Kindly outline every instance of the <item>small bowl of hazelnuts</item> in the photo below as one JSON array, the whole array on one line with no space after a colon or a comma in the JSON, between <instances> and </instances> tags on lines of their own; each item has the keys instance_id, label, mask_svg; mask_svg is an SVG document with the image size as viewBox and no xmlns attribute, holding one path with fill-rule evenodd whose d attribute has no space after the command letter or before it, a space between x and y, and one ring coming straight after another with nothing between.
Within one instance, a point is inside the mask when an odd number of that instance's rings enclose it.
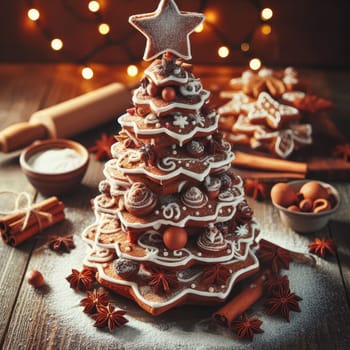
<instances>
[{"instance_id":1,"label":"small bowl of hazelnuts","mask_svg":"<svg viewBox=\"0 0 350 350\"><path fill-rule=\"evenodd\" d=\"M315 232L325 227L333 214L339 208L340 202L340 196L337 190L329 184L324 182L312 180L298 180L285 183L277 183L272 187L270 195L273 204L279 211L282 222L297 232L302 233L308 233Z\"/></svg>"}]
</instances>

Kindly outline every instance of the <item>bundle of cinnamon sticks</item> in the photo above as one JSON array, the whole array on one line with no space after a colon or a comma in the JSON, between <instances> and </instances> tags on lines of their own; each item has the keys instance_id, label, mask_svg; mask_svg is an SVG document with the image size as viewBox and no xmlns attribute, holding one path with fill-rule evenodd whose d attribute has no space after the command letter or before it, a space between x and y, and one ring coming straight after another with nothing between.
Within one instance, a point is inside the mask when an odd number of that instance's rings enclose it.
<instances>
[{"instance_id":1,"label":"bundle of cinnamon sticks","mask_svg":"<svg viewBox=\"0 0 350 350\"><path fill-rule=\"evenodd\" d=\"M20 210L17 212L7 215L0 219L0 233L4 242L14 247L20 244L50 226L51 226L65 219L64 208L64 204L56 197L50 197L43 201L35 204L25 210Z\"/></svg>"}]
</instances>

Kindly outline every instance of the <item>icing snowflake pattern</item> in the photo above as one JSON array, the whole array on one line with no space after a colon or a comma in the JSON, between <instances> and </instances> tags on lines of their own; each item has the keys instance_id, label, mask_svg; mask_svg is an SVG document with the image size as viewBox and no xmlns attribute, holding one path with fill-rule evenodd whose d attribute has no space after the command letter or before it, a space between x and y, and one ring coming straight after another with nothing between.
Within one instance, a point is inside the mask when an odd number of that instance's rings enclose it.
<instances>
[{"instance_id":1,"label":"icing snowflake pattern","mask_svg":"<svg viewBox=\"0 0 350 350\"><path fill-rule=\"evenodd\" d=\"M175 126L177 126L182 129L186 127L189 123L188 121L188 117L187 116L179 115L174 115L174 119L173 124Z\"/></svg>"},{"instance_id":2,"label":"icing snowflake pattern","mask_svg":"<svg viewBox=\"0 0 350 350\"><path fill-rule=\"evenodd\" d=\"M236 234L241 237L241 236L245 236L249 233L249 229L248 231L247 225L243 224L245 225L241 225L236 228L235 233Z\"/></svg>"},{"instance_id":3,"label":"icing snowflake pattern","mask_svg":"<svg viewBox=\"0 0 350 350\"><path fill-rule=\"evenodd\" d=\"M198 114L192 115L190 115L194 118L193 119L197 126L198 125L202 127L204 127L205 123L205 119L204 116L199 113Z\"/></svg>"}]
</instances>

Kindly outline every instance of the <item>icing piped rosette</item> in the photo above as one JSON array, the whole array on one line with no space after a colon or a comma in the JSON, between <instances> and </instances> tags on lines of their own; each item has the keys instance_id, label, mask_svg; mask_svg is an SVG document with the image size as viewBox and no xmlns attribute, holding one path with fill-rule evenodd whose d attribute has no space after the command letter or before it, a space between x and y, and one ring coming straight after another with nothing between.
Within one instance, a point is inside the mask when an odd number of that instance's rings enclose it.
<instances>
[{"instance_id":1,"label":"icing piped rosette","mask_svg":"<svg viewBox=\"0 0 350 350\"><path fill-rule=\"evenodd\" d=\"M192 186L183 193L180 198L181 198L181 202L186 206L190 208L201 208L208 204L208 199L206 196L199 188Z\"/></svg>"},{"instance_id":2,"label":"icing piped rosette","mask_svg":"<svg viewBox=\"0 0 350 350\"><path fill-rule=\"evenodd\" d=\"M143 183L137 182L132 184L132 185L124 194L124 204L127 211L133 215L138 216L145 216L151 213L156 206L158 201L157 196Z\"/></svg>"},{"instance_id":3,"label":"icing piped rosette","mask_svg":"<svg viewBox=\"0 0 350 350\"><path fill-rule=\"evenodd\" d=\"M222 233L217 227L212 224L210 224L206 230L198 237L197 242L199 249L205 252L219 252L223 250L227 247L227 242L226 242Z\"/></svg>"}]
</instances>

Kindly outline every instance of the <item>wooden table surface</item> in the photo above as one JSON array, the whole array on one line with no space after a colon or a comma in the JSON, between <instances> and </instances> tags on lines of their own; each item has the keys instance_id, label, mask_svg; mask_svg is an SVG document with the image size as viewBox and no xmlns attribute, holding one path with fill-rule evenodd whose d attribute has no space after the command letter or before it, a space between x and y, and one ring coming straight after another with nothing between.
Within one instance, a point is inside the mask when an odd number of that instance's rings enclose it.
<instances>
[{"instance_id":1,"label":"wooden table surface","mask_svg":"<svg viewBox=\"0 0 350 350\"><path fill-rule=\"evenodd\" d=\"M298 263L292 263L287 273L291 282L291 289L304 299L300 303L301 313L292 313L290 324L280 317L268 317L260 304L253 308L253 314L263 320L264 333L256 335L253 342L237 341L231 333L214 324L209 317L215 308L182 307L155 318L138 308L134 303L123 298L114 296L119 305L128 311L129 325L111 334L92 327L93 322L81 309L79 302L84 296L71 290L65 278L73 268L80 269L87 247L80 237L82 230L95 219L90 207L90 201L98 192L98 184L102 177L103 162L96 161L92 155L89 167L81 186L68 196L60 197L65 203L66 220L46 230L17 248L13 248L0 241L0 348L9 349L214 349L350 349L350 181L333 183L341 195L341 207L327 227L321 231L305 236L297 234L282 224L278 214L269 201L263 202L249 201L261 226L261 236L290 249L306 253L309 242L318 236L333 237L338 245L337 255L326 259L316 258L317 263L314 267ZM27 120L31 114L37 110L60 102L114 81L123 80L124 71L117 67L99 66L93 81L85 81L80 78L78 68L72 65L41 65L37 64L19 65L2 64L0 68L0 130L16 122ZM331 99L338 105L331 115L343 131L349 118L350 72L337 71L305 70L301 72L310 80L314 91L324 97ZM32 195L35 202L41 201L44 197L33 189L20 169L18 159L20 151L0 155L0 190L26 191ZM74 236L76 248L69 253L59 254L47 249L47 237L54 234ZM228 81L232 72L230 69L212 69L214 78L204 74L205 70L198 67L197 76L203 75L204 85L209 89L215 89L219 81ZM75 138L86 146L91 146L93 142L103 131L111 134L117 131L116 121L109 123ZM45 288L36 290L26 282L25 274L34 268L42 272L46 281ZM11 204L0 197L0 210L8 209Z\"/></svg>"}]
</instances>

